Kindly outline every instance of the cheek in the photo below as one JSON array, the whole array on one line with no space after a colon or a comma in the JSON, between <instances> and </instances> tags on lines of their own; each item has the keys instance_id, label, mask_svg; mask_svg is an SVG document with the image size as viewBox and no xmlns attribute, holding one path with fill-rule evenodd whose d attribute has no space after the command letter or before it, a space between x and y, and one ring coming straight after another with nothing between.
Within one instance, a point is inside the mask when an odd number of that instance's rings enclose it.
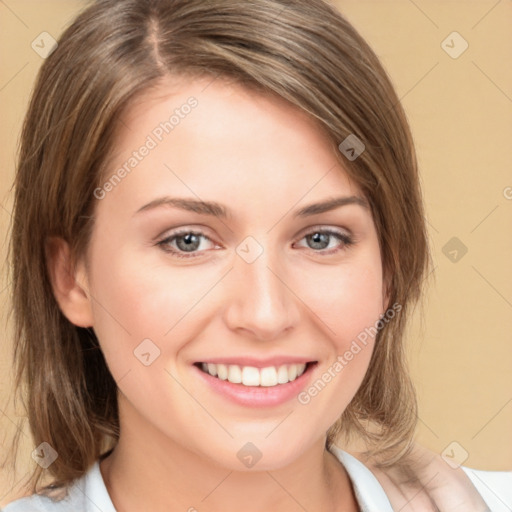
<instances>
[{"instance_id":1,"label":"cheek","mask_svg":"<svg viewBox=\"0 0 512 512\"><path fill-rule=\"evenodd\" d=\"M318 379L299 398L300 403L323 409L327 424L333 424L350 402L364 379L372 354L377 331L376 326L383 312L382 287L382 275L380 261L372 255L366 259L358 259L357 264L342 266L315 273L315 286L310 282L305 283L303 290L305 301L315 314L310 318L317 318L316 326L322 329L324 335L326 362Z\"/></svg>"},{"instance_id":2,"label":"cheek","mask_svg":"<svg viewBox=\"0 0 512 512\"><path fill-rule=\"evenodd\" d=\"M303 292L307 299L308 306L318 315L329 328L326 333L333 343L340 350L345 350L347 345L368 327L374 326L383 312L382 287L382 274L380 268L380 261L375 264L371 261L367 262L362 261L355 265L341 266L335 269L331 268L323 272L318 272L313 283L308 282Z\"/></svg>"},{"instance_id":3,"label":"cheek","mask_svg":"<svg viewBox=\"0 0 512 512\"><path fill-rule=\"evenodd\" d=\"M162 363L167 355L175 354L194 334L190 330L192 325L199 326L198 313L204 310L199 306L207 292L218 279L218 271L212 267L199 270L195 267L171 268L160 260L156 262L139 257L135 251L118 252L110 251L106 245L96 254L91 291L93 298L94 329L97 335L113 375L122 375L134 366L139 366L134 357L134 352L144 340L151 340L164 356L157 362Z\"/></svg>"}]
</instances>

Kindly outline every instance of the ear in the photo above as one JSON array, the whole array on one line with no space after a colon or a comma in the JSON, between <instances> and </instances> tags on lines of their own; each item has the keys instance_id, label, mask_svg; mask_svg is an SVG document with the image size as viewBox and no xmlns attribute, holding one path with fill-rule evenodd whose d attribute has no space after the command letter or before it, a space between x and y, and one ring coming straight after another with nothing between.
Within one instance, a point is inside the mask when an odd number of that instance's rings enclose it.
<instances>
[{"instance_id":1,"label":"ear","mask_svg":"<svg viewBox=\"0 0 512 512\"><path fill-rule=\"evenodd\" d=\"M75 265L71 257L71 252L68 243L61 238L56 237L52 237L47 240L46 247L47 266L53 292L60 309L70 322L79 327L89 327L93 326L93 319L91 303L91 298L88 292L87 277L85 270L85 265L81 262Z\"/></svg>"}]
</instances>

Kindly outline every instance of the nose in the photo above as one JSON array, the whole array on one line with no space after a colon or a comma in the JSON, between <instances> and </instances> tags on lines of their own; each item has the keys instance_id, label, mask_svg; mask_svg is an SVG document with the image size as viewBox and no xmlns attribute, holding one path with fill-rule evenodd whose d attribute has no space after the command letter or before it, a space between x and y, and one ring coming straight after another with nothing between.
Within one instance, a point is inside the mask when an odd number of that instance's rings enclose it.
<instances>
[{"instance_id":1,"label":"nose","mask_svg":"<svg viewBox=\"0 0 512 512\"><path fill-rule=\"evenodd\" d=\"M283 266L279 265L275 257L270 258L269 251L265 250L253 263L248 263L242 258L237 256L232 270L229 277L230 283L228 305L224 313L225 322L230 329L241 332L249 333L254 339L269 341L280 338L289 333L298 323L300 317L299 300L292 290L287 278L288 273L284 271Z\"/></svg>"}]
</instances>

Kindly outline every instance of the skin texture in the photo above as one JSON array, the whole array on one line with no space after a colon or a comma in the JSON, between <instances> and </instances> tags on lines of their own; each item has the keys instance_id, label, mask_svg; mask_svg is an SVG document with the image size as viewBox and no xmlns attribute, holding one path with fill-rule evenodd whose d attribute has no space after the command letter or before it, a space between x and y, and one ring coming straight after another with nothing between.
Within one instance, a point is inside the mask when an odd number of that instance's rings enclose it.
<instances>
[{"instance_id":1,"label":"skin texture","mask_svg":"<svg viewBox=\"0 0 512 512\"><path fill-rule=\"evenodd\" d=\"M86 255L72 267L66 243L59 241L52 269L55 295L65 315L76 325L93 327L119 390L121 438L113 453L100 464L114 506L121 512L136 510L171 510L232 511L357 510L350 482L341 464L324 449L326 433L352 399L365 375L373 348L373 339L306 406L294 398L276 407L256 408L231 403L200 380L192 363L222 356L302 356L318 362L309 379L313 383L345 353L359 333L376 323L387 307L378 239L370 209L354 203L305 218L293 218L293 212L306 205L341 196L364 196L348 177L318 126L306 115L280 99L271 98L219 80L167 81L134 102L124 115L106 180L142 145L157 126L192 96L199 102L114 188L97 201L92 238ZM230 215L224 219L163 206L136 213L141 207L164 196L215 201L230 209ZM205 234L194 257L178 258L157 244L175 233L178 227ZM331 236L327 248L317 248L305 235L330 228L353 238L351 246ZM150 339L161 353L147 367L133 353L144 339ZM236 455L248 441L254 444L263 456L251 469L244 466ZM236 252L248 236L253 237L263 252L250 264ZM165 245L179 251L176 240Z\"/></svg>"}]
</instances>

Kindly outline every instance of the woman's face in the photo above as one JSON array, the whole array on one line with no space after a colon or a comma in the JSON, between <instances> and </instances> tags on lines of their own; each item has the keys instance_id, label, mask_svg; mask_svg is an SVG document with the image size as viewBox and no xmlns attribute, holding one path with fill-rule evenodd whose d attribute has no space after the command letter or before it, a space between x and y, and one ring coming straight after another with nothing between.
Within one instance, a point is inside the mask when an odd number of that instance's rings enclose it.
<instances>
[{"instance_id":1,"label":"woman's face","mask_svg":"<svg viewBox=\"0 0 512 512\"><path fill-rule=\"evenodd\" d=\"M146 444L157 438L181 447L233 470L251 466L248 457L260 454L259 469L273 469L287 464L321 439L351 401L367 370L374 344L370 331L386 308L379 244L371 213L359 188L350 180L324 135L308 117L282 100L270 98L218 79L210 83L198 80L154 90L126 111L104 185L96 190L97 207L87 266L81 265L91 307L91 321L112 374L120 390L121 430L134 437L146 436ZM217 376L205 374L200 363L210 363L209 367Z\"/></svg>"}]
</instances>

